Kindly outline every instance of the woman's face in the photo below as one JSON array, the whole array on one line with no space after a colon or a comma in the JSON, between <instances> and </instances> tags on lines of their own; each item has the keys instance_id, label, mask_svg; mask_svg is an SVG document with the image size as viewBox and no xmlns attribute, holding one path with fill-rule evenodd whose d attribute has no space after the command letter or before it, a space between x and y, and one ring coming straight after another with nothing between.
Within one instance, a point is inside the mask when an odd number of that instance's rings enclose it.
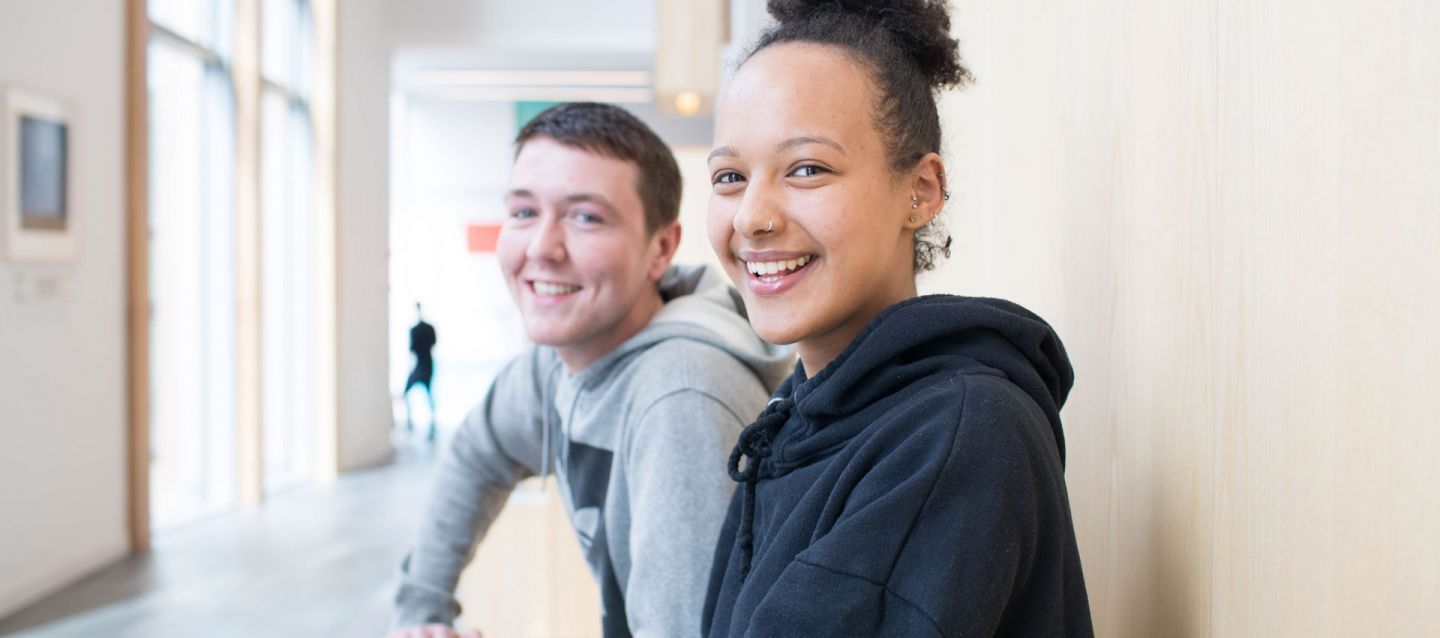
<instances>
[{"instance_id":1,"label":"woman's face","mask_svg":"<svg viewBox=\"0 0 1440 638\"><path fill-rule=\"evenodd\" d=\"M743 295L752 324L759 335L773 343L794 343L811 375L832 361L883 308L916 294L912 267L914 231L934 213L911 208L914 180L891 171L884 142L874 120L874 94L867 74L839 49L806 43L787 43L768 47L747 60L732 79L716 117L715 147L709 161L712 184L708 228L712 246Z\"/></svg>"}]
</instances>

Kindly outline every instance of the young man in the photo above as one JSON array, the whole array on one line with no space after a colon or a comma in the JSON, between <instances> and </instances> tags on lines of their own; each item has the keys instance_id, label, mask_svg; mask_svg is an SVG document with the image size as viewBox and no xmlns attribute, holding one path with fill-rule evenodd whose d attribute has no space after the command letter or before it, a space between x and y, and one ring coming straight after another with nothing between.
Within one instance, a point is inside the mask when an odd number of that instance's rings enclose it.
<instances>
[{"instance_id":1,"label":"young man","mask_svg":"<svg viewBox=\"0 0 1440 638\"><path fill-rule=\"evenodd\" d=\"M609 105L564 104L543 112L521 130L498 250L501 265L534 346L502 369L484 401L466 418L437 471L434 490L417 542L404 562L395 604L395 635L446 635L460 608L452 596L459 573L517 481L553 470L586 559L600 584L605 636L698 636L709 565L733 485L723 468L739 432L763 408L771 390L788 374L793 361L788 351L769 346L752 333L737 297L721 273L669 267L681 235L677 219L681 182L674 156L655 134L626 111Z\"/></svg>"}]
</instances>

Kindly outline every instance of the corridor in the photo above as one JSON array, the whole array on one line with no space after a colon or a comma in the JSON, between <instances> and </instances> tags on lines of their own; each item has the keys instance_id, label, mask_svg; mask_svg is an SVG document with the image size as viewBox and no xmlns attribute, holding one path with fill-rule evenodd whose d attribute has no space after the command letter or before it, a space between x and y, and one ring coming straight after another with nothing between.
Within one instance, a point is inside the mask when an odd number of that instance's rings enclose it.
<instances>
[{"instance_id":1,"label":"corridor","mask_svg":"<svg viewBox=\"0 0 1440 638\"><path fill-rule=\"evenodd\" d=\"M396 462L379 468L346 473L331 483L302 488L266 501L262 506L206 520L154 539L153 551L116 564L0 622L0 635L32 638L202 636L379 636L386 630L394 571L415 530L415 516L423 506L434 447L400 446Z\"/></svg>"}]
</instances>

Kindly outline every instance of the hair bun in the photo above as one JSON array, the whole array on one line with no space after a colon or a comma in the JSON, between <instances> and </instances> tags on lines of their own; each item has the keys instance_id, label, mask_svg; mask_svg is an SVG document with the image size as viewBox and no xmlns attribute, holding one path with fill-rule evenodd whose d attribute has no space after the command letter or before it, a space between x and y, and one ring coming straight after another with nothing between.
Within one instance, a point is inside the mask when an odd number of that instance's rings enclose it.
<instances>
[{"instance_id":1,"label":"hair bun","mask_svg":"<svg viewBox=\"0 0 1440 638\"><path fill-rule=\"evenodd\" d=\"M913 59L921 73L934 90L960 85L971 79L969 71L960 63L959 42L950 36L950 20L946 0L769 0L767 10L782 26L796 22L857 20L883 28L890 33L892 42Z\"/></svg>"}]
</instances>

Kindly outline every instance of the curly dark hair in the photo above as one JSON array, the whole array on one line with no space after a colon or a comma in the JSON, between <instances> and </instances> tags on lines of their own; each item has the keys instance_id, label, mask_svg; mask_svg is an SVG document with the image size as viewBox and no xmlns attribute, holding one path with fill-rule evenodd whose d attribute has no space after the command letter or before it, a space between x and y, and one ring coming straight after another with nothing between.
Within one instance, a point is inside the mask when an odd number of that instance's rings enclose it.
<instances>
[{"instance_id":1,"label":"curly dark hair","mask_svg":"<svg viewBox=\"0 0 1440 638\"><path fill-rule=\"evenodd\" d=\"M859 63L869 74L878 94L875 108L877 127L887 139L887 155L893 172L903 173L929 152L941 152L941 130L935 96L943 88L963 86L974 78L961 63L958 41L949 35L950 21L945 0L769 0L768 11L779 23L764 33L741 59L741 63L771 45L792 42L807 42L837 47ZM935 268L941 258L949 254L950 239L938 216L916 233L914 267L916 273Z\"/></svg>"},{"instance_id":2,"label":"curly dark hair","mask_svg":"<svg viewBox=\"0 0 1440 638\"><path fill-rule=\"evenodd\" d=\"M515 140L516 156L527 142L536 137L547 137L565 145L636 164L638 171L636 189L644 207L646 232L651 233L677 219L682 191L682 180L676 159L670 149L647 125L625 109L613 105L589 102L556 104L538 114L520 130Z\"/></svg>"}]
</instances>

